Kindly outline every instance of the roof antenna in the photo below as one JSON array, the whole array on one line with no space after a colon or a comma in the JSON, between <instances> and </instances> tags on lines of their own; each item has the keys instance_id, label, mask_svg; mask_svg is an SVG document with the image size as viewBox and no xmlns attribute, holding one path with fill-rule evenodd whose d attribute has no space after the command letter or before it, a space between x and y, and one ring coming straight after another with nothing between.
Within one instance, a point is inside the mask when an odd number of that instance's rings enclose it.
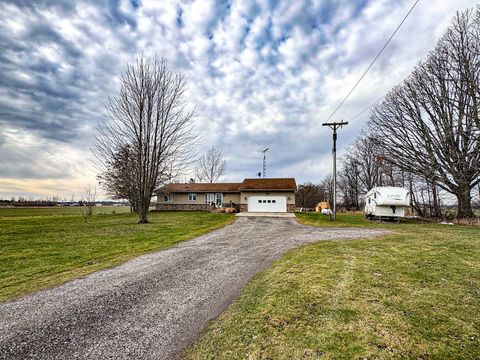
<instances>
[{"instance_id":1,"label":"roof antenna","mask_svg":"<svg viewBox=\"0 0 480 360\"><path fill-rule=\"evenodd\" d=\"M263 154L263 178L266 178L266 153L268 152L269 148L267 148L261 151Z\"/></svg>"}]
</instances>

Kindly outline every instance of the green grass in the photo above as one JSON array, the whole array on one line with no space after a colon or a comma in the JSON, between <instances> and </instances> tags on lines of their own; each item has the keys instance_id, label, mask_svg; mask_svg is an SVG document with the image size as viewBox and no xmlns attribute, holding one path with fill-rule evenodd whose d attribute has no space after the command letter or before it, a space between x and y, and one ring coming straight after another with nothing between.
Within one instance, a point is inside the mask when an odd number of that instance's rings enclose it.
<instances>
[{"instance_id":1,"label":"green grass","mask_svg":"<svg viewBox=\"0 0 480 360\"><path fill-rule=\"evenodd\" d=\"M68 206L62 207L18 207L4 208L0 207L0 218L7 217L20 217L43 216L54 215L58 216L63 215L81 215L82 209L81 207L72 207ZM94 214L98 215L107 214L112 214L129 213L129 206L103 206L101 207L93 207Z\"/></svg>"},{"instance_id":2,"label":"green grass","mask_svg":"<svg viewBox=\"0 0 480 360\"><path fill-rule=\"evenodd\" d=\"M75 208L31 209L0 209L0 301L13 298L23 294L56 285L101 269L115 265L142 254L167 248L177 243L205 233L225 225L233 220L233 215L199 212L154 212L149 215L150 224L137 224L138 219L133 213L111 214L112 210L120 210L116 208L97 208L111 213L93 215L86 224Z\"/></svg>"},{"instance_id":3,"label":"green grass","mask_svg":"<svg viewBox=\"0 0 480 360\"><path fill-rule=\"evenodd\" d=\"M296 213L296 217L298 222L308 225L324 227L376 227L379 223L376 221L366 221L365 217L358 213L338 213L335 221L330 220L329 216L320 214L315 212L308 212L304 213ZM387 221L386 225L396 225L396 223L388 223Z\"/></svg>"},{"instance_id":4,"label":"green grass","mask_svg":"<svg viewBox=\"0 0 480 360\"><path fill-rule=\"evenodd\" d=\"M331 223L318 214L298 214L298 220L305 223L329 226L363 226L387 228L396 232L380 238L348 241L327 241L306 245L291 251L253 279L244 290L240 298L207 328L199 342L186 352L185 358L190 359L381 359L415 358L458 359L480 359L480 228L412 223L389 224L366 222L361 214L339 214L337 223Z\"/></svg>"}]
</instances>

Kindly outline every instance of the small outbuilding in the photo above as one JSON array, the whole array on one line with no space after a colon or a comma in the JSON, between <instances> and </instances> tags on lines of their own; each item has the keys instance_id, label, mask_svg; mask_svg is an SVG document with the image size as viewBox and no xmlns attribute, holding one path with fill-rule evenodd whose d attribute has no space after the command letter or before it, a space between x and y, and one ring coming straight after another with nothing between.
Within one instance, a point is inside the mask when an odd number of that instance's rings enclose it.
<instances>
[{"instance_id":1,"label":"small outbuilding","mask_svg":"<svg viewBox=\"0 0 480 360\"><path fill-rule=\"evenodd\" d=\"M322 212L320 213L326 212L323 210L330 210L330 206L328 202L319 202L316 206L316 212Z\"/></svg>"}]
</instances>

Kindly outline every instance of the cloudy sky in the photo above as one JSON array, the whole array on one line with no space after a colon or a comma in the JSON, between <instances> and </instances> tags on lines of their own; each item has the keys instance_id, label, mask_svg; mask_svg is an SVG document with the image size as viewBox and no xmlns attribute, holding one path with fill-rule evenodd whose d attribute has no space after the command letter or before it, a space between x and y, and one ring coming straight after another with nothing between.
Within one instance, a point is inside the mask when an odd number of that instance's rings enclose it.
<instances>
[{"instance_id":1,"label":"cloudy sky","mask_svg":"<svg viewBox=\"0 0 480 360\"><path fill-rule=\"evenodd\" d=\"M1 0L0 9L0 198L32 195L38 198L55 195L70 197L84 186L95 183L96 170L92 166L90 149L96 125L103 116L106 100L118 91L118 77L122 68L140 54L165 56L171 65L184 73L189 87L188 97L197 110L195 124L202 138L199 154L214 144L228 160L225 181L237 181L261 171L261 149L269 147L267 175L271 177L295 177L298 182L317 182L330 171L331 133L321 125L350 89L415 1L405 0L219 1L200 0L192 1L143 1L139 0L111 1L11 1ZM476 5L474 0L421 0L390 45L334 119L349 120L407 76L418 61L425 58L456 12ZM345 148L360 132L368 117L368 112L349 123L339 134L339 149Z\"/></svg>"}]
</instances>

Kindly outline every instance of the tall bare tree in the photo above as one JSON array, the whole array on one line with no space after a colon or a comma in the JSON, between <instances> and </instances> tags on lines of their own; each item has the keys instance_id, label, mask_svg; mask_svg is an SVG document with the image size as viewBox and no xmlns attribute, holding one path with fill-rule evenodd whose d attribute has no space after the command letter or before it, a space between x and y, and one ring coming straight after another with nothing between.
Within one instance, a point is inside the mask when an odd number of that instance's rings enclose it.
<instances>
[{"instance_id":1,"label":"tall bare tree","mask_svg":"<svg viewBox=\"0 0 480 360\"><path fill-rule=\"evenodd\" d=\"M226 163L220 151L214 147L211 147L199 160L195 168L195 173L197 178L200 182L204 182L213 183L217 182L221 176L225 174L225 165Z\"/></svg>"},{"instance_id":2,"label":"tall bare tree","mask_svg":"<svg viewBox=\"0 0 480 360\"><path fill-rule=\"evenodd\" d=\"M121 75L121 86L119 94L109 99L107 107L107 118L98 127L94 152L105 172L121 151L128 148L131 160L133 192L140 223L147 223L149 206L155 189L164 182L178 175L191 160L197 138L192 127L193 111L187 111L186 88L184 77L178 72L170 69L165 59L146 58L142 55L135 63L127 65Z\"/></svg>"},{"instance_id":3,"label":"tall bare tree","mask_svg":"<svg viewBox=\"0 0 480 360\"><path fill-rule=\"evenodd\" d=\"M342 203L345 208L349 210L360 210L360 197L361 189L360 164L355 157L349 156L347 155L342 158L340 170L338 174L338 186L339 192L342 198Z\"/></svg>"},{"instance_id":4,"label":"tall bare tree","mask_svg":"<svg viewBox=\"0 0 480 360\"><path fill-rule=\"evenodd\" d=\"M472 217L471 190L480 182L480 139L479 116L480 92L480 38L478 34L478 26L480 11L478 6L475 11L467 11L457 14L451 25L427 59L418 65L412 75L388 94L383 102L373 109L369 124L373 134L381 146L388 161L407 171L429 180L437 186L455 195L458 202L457 217Z\"/></svg>"},{"instance_id":5,"label":"tall bare tree","mask_svg":"<svg viewBox=\"0 0 480 360\"><path fill-rule=\"evenodd\" d=\"M360 136L350 147L346 157L348 162L354 161L356 164L359 172L359 176L361 187L360 191L365 193L372 188L377 185L380 171L379 166L379 160L381 155L377 146L376 145L374 140L367 136Z\"/></svg>"}]
</instances>

